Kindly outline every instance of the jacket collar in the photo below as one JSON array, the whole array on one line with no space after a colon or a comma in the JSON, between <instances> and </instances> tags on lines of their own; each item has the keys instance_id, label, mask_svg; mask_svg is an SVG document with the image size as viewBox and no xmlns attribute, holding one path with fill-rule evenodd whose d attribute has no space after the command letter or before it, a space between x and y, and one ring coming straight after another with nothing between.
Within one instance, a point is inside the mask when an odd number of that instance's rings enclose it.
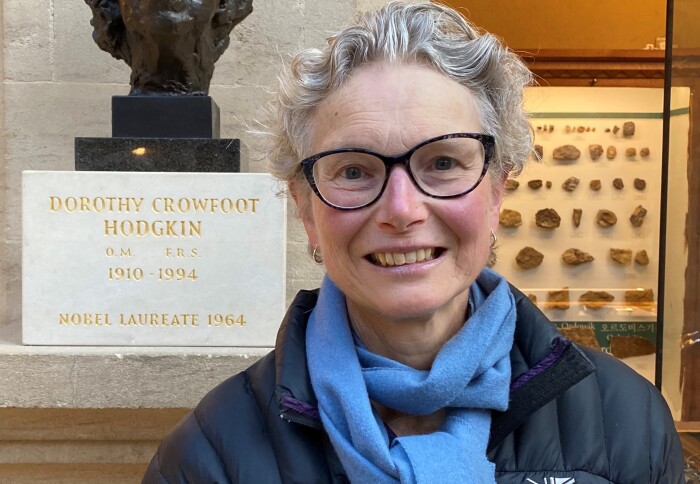
<instances>
[{"instance_id":1,"label":"jacket collar","mask_svg":"<svg viewBox=\"0 0 700 484\"><path fill-rule=\"evenodd\" d=\"M514 344L510 354L511 359L512 377L509 409L505 412L493 412L489 451L493 448L537 410L554 399L593 372L595 368L589 359L573 344L563 338L546 316L517 289L510 286L516 302L517 316ZM280 417L317 428L322 428L317 407L317 402L310 380L306 363L306 327L310 313L315 306L319 290L298 292L284 319L277 337L275 352L276 378L276 395L281 409Z\"/></svg>"}]
</instances>

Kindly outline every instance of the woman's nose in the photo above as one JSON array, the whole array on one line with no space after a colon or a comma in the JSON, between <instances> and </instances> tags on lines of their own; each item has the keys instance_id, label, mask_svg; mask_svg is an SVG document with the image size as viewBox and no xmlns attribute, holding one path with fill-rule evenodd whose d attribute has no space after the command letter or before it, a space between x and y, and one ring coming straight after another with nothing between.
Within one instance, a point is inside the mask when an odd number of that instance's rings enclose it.
<instances>
[{"instance_id":1,"label":"woman's nose","mask_svg":"<svg viewBox=\"0 0 700 484\"><path fill-rule=\"evenodd\" d=\"M394 166L391 170L386 188L379 201L377 219L381 226L398 231L404 231L411 227L424 221L427 216L427 208L425 204L425 195L419 191L411 179L404 166Z\"/></svg>"}]
</instances>

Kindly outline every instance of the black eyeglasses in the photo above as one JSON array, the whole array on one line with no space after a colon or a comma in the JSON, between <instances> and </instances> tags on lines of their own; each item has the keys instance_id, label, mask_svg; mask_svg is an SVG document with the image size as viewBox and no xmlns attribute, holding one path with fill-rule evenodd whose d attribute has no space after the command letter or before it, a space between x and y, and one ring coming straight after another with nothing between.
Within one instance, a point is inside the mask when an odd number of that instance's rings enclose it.
<instances>
[{"instance_id":1,"label":"black eyeglasses","mask_svg":"<svg viewBox=\"0 0 700 484\"><path fill-rule=\"evenodd\" d=\"M376 202L382 195L387 185L392 165L399 164L404 166L414 184L421 193L434 198L447 199L465 195L474 190L484 178L493 155L495 142L492 135L472 133L452 133L426 140L399 156L390 157L366 149L343 148L322 152L302 160L301 164L305 177L316 194L327 205L340 210L352 210L366 207Z\"/></svg>"}]
</instances>

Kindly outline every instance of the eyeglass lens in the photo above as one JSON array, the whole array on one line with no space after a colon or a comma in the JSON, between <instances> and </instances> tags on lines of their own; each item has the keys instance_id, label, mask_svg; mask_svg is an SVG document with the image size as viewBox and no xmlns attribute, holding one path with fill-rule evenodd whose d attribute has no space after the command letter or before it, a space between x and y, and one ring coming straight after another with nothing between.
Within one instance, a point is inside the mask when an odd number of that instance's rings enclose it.
<instances>
[{"instance_id":1,"label":"eyeglass lens","mask_svg":"<svg viewBox=\"0 0 700 484\"><path fill-rule=\"evenodd\" d=\"M410 172L415 182L422 190L431 195L441 197L448 197L463 193L471 189L479 182L485 164L485 150L480 140L465 137L436 140L420 147L411 155L409 163ZM314 164L313 175L317 189L324 199L333 205L344 208L360 207L372 202L381 192L387 176L385 163L382 159L372 154L351 151L330 154L320 158Z\"/></svg>"}]
</instances>

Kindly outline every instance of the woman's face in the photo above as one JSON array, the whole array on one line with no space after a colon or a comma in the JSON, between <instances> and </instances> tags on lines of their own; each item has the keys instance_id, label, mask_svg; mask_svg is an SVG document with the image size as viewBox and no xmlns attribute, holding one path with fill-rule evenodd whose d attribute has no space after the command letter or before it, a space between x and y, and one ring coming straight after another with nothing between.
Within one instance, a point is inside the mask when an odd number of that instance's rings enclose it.
<instances>
[{"instance_id":1,"label":"woman's face","mask_svg":"<svg viewBox=\"0 0 700 484\"><path fill-rule=\"evenodd\" d=\"M194 34L198 36L209 26L218 6L218 0L119 0L120 10L128 30L146 34L175 35Z\"/></svg>"},{"instance_id":2,"label":"woman's face","mask_svg":"<svg viewBox=\"0 0 700 484\"><path fill-rule=\"evenodd\" d=\"M434 199L419 193L402 166L394 165L384 193L376 203L368 207L351 211L340 211L326 205L313 194L302 219L311 243L321 251L328 274L346 296L351 315L355 312L364 320L378 316L397 319L430 317L447 308L457 308L464 315L469 287L486 263L489 252L491 228L497 228L502 189L488 175L472 193L453 199ZM326 150L344 147L365 148L387 155L401 154L426 139L454 132L484 132L474 97L465 87L428 68L415 65L391 65L380 63L359 68L348 82L320 105L315 116L308 156ZM385 267L374 262L376 255L390 253L395 260L420 258L420 250L434 253L434 259Z\"/></svg>"}]
</instances>

